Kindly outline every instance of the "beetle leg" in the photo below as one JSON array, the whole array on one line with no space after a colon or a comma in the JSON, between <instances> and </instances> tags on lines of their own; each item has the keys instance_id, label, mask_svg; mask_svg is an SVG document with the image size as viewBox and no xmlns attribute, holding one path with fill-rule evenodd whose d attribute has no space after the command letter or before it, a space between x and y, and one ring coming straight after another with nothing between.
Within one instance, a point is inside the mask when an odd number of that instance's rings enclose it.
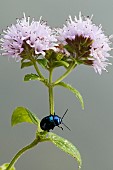
<instances>
[{"instance_id":1,"label":"beetle leg","mask_svg":"<svg viewBox=\"0 0 113 170\"><path fill-rule=\"evenodd\" d=\"M63 127L59 126L57 127L61 128L63 131Z\"/></svg>"}]
</instances>

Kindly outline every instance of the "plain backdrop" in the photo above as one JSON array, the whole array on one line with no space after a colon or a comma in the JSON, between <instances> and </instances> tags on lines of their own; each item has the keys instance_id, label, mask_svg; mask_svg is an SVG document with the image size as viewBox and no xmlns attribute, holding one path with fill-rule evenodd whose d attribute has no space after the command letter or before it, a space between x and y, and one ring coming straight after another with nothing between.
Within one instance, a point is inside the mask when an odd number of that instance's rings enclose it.
<instances>
[{"instance_id":1,"label":"plain backdrop","mask_svg":"<svg viewBox=\"0 0 113 170\"><path fill-rule=\"evenodd\" d=\"M92 67L80 65L65 80L65 82L69 83L82 93L85 104L85 108L83 111L79 102L72 93L60 87L55 88L55 112L60 116L62 116L66 109L70 109L64 119L65 124L72 130L70 132L65 127L63 132L60 128L55 128L54 132L71 141L79 150L81 154L83 162L82 170L113 170L113 66L108 66L108 73L104 72L100 75L95 73ZM7 56L0 56L0 164L10 161L20 148L31 142L35 136L36 127L30 124L20 124L15 127L11 127L10 121L12 112L16 106L24 106L28 108L37 115L40 119L49 114L48 95L48 91L40 82L38 83L34 81L26 83L23 80L24 75L31 72L35 73L34 69L31 66L31 68L20 70L20 63L15 62L13 59L8 60ZM98 25L102 24L105 34L110 35L113 33L113 1L109 0L105 1L101 0L38 0L0 0L0 31L2 34L2 29L5 29L13 23L16 23L16 18L21 18L24 11L27 16L34 17L37 21L41 15L46 22L52 27L62 27L69 15L73 17L78 15L80 10L83 15L89 16L94 15L93 22ZM15 166L17 170L54 170L62 169L60 170L73 170L77 169L77 164L75 160L60 150L50 143L44 143L25 153L18 161ZM64 71L63 69L58 69L54 75L54 79ZM109 61L113 62L113 58Z\"/></svg>"}]
</instances>

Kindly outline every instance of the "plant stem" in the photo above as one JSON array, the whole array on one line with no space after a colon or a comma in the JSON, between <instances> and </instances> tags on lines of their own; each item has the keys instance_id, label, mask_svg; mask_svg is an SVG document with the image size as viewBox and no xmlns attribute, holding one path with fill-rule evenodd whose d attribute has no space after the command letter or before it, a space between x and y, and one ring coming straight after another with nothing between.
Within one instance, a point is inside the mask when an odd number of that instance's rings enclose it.
<instances>
[{"instance_id":1,"label":"plant stem","mask_svg":"<svg viewBox=\"0 0 113 170\"><path fill-rule=\"evenodd\" d=\"M53 86L57 84L62 81L65 77L67 77L72 70L73 70L76 65L76 62L75 62L71 64L65 73L54 82L53 81Z\"/></svg>"},{"instance_id":2,"label":"plant stem","mask_svg":"<svg viewBox=\"0 0 113 170\"><path fill-rule=\"evenodd\" d=\"M37 140L36 138L32 143L26 146L19 151L14 157L7 168L6 169L6 170L10 170L10 169L15 163L24 152L32 148L38 144L39 142L38 138Z\"/></svg>"},{"instance_id":3,"label":"plant stem","mask_svg":"<svg viewBox=\"0 0 113 170\"><path fill-rule=\"evenodd\" d=\"M49 90L49 104L50 110L50 114L54 115L54 99L53 90L52 81L52 77L53 69L50 69L49 72L49 82L48 86Z\"/></svg>"},{"instance_id":4,"label":"plant stem","mask_svg":"<svg viewBox=\"0 0 113 170\"><path fill-rule=\"evenodd\" d=\"M32 58L32 61L36 71L41 78L44 79L45 79L41 72L40 71L37 65L35 60Z\"/></svg>"}]
</instances>

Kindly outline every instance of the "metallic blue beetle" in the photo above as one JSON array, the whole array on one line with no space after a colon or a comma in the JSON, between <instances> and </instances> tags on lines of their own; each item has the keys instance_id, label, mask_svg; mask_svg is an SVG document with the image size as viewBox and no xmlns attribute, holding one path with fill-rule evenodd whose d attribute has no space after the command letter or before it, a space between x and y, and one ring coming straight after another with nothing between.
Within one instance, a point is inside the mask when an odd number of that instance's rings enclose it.
<instances>
[{"instance_id":1,"label":"metallic blue beetle","mask_svg":"<svg viewBox=\"0 0 113 170\"><path fill-rule=\"evenodd\" d=\"M63 128L58 125L62 124L70 130L62 121L64 117L68 110L69 109L67 109L63 116L62 117L62 118L57 115L50 115L43 118L40 123L40 126L42 130L50 132L49 131L52 129L53 130L55 126L57 126L63 130Z\"/></svg>"}]
</instances>

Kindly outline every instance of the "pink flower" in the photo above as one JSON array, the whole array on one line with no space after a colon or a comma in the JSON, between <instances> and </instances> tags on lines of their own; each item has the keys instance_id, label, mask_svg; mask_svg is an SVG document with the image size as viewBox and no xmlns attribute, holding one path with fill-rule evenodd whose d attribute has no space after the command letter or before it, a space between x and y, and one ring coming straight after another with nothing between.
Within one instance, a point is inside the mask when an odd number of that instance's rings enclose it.
<instances>
[{"instance_id":1,"label":"pink flower","mask_svg":"<svg viewBox=\"0 0 113 170\"><path fill-rule=\"evenodd\" d=\"M70 49L69 51L71 56L72 56L76 59L81 62L81 61L85 64L92 65L95 71L101 74L103 69L107 71L106 68L110 63L108 62L108 58L111 57L109 53L111 50L110 43L111 45L110 38L106 36L105 36L101 26L96 26L96 25L92 23L92 16L91 18L87 17L83 17L82 18L81 13L79 13L79 18L78 20L75 15L74 22L71 17L72 16L69 16L69 20L67 20L66 25L63 26L63 28L60 28L56 30L58 35L57 38L59 42L60 43L64 45L69 45L72 49L74 52L71 53Z\"/></svg>"},{"instance_id":2,"label":"pink flower","mask_svg":"<svg viewBox=\"0 0 113 170\"><path fill-rule=\"evenodd\" d=\"M57 40L54 35L54 31L48 26L47 26L46 22L42 21L41 22L41 17L39 21L34 21L34 18L30 24L30 17L26 18L25 13L24 16L22 19L17 19L17 24L13 25L10 27L8 27L6 31L4 30L2 35L1 42L1 46L3 51L4 51L3 55L11 56L12 57L17 59L21 59L21 54L24 49L25 44L28 44L30 49L32 48L34 51L34 55L37 55L42 54L43 56L45 55L45 51L51 49L56 50L55 46L57 46Z\"/></svg>"}]
</instances>

